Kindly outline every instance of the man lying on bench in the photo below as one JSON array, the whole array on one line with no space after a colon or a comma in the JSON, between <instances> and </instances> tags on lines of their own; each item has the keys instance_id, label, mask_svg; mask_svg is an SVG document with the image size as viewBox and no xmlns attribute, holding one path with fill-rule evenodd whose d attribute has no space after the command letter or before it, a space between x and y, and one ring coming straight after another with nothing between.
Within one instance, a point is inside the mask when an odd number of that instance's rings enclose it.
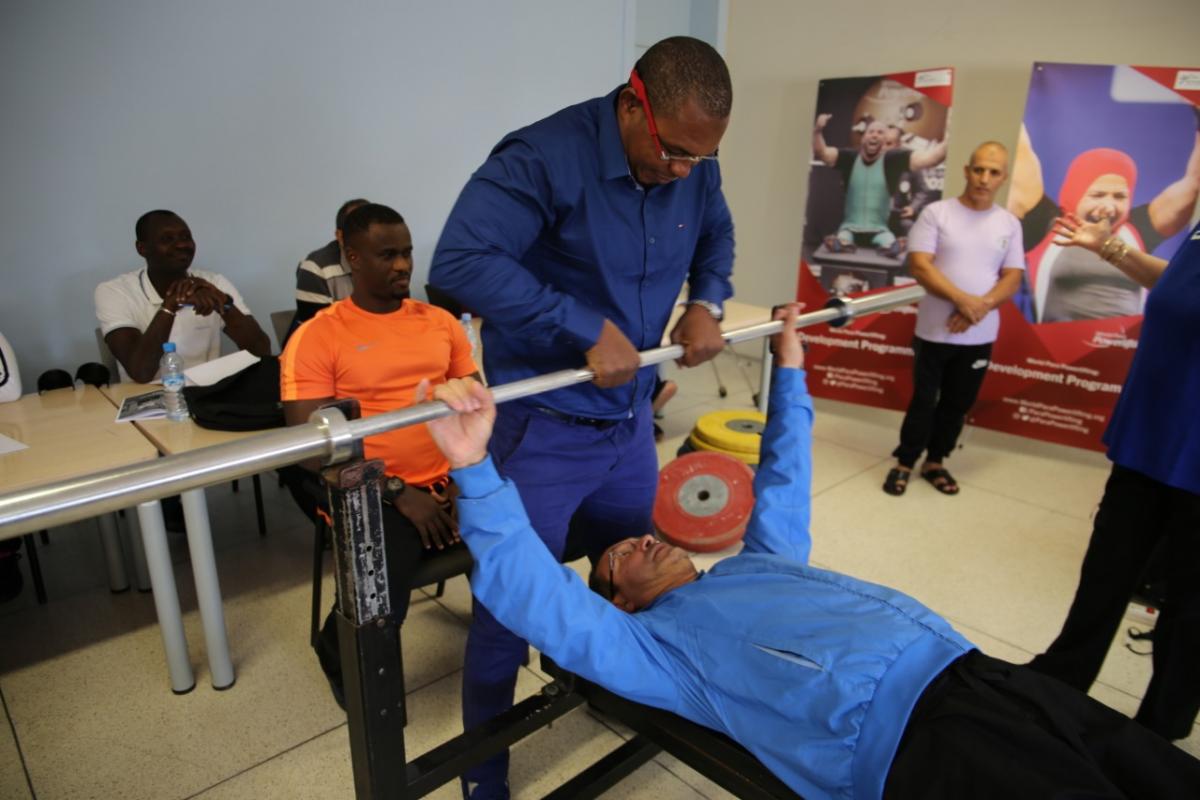
<instances>
[{"instance_id":1,"label":"man lying on bench","mask_svg":"<svg viewBox=\"0 0 1200 800\"><path fill-rule=\"evenodd\" d=\"M755 487L756 505L740 553L699 574L685 552L648 536L619 542L604 553L593 571L591 592L571 569L558 564L531 529L515 487L499 478L485 451L496 409L487 390L468 379L440 385L435 395L460 413L427 423L460 485L459 529L475 560L471 591L498 619L565 668L624 697L681 715L734 738L804 798L949 797L1200 797L1200 762L1118 713L1049 677L984 655L939 616L898 591L809 566L812 404L805 385L802 348L793 327L797 306L776 312L788 325L772 340L777 365Z\"/></svg>"}]
</instances>

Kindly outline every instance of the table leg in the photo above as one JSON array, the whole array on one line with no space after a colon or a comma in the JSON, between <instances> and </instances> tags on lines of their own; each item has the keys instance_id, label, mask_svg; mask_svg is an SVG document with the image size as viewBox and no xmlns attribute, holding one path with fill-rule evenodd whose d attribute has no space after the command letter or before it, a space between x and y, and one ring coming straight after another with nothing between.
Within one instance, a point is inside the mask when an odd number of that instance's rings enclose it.
<instances>
[{"instance_id":1,"label":"table leg","mask_svg":"<svg viewBox=\"0 0 1200 800\"><path fill-rule=\"evenodd\" d=\"M259 474L255 474L252 477L259 536L262 537L266 535L266 526L261 483Z\"/></svg>"},{"instance_id":2,"label":"table leg","mask_svg":"<svg viewBox=\"0 0 1200 800\"><path fill-rule=\"evenodd\" d=\"M137 533L137 524L127 514L125 518L129 533L129 540L134 562L135 584L139 592L148 592L152 589L145 552L142 542L142 538Z\"/></svg>"},{"instance_id":3,"label":"table leg","mask_svg":"<svg viewBox=\"0 0 1200 800\"><path fill-rule=\"evenodd\" d=\"M25 544L29 567L35 590L35 595L39 604L44 606L47 602L47 597L35 540L32 534L26 534L22 537Z\"/></svg>"},{"instance_id":4,"label":"table leg","mask_svg":"<svg viewBox=\"0 0 1200 800\"><path fill-rule=\"evenodd\" d=\"M179 602L161 508L158 500L140 504L137 509L141 534L157 616L166 654L171 687L176 694L183 694L192 690L196 684L188 654Z\"/></svg>"},{"instance_id":5,"label":"table leg","mask_svg":"<svg viewBox=\"0 0 1200 800\"><path fill-rule=\"evenodd\" d=\"M126 572L124 556L120 541L119 531L115 522L115 516L109 512L97 517L109 580L110 590L114 593L120 593L129 590L129 582Z\"/></svg>"},{"instance_id":6,"label":"table leg","mask_svg":"<svg viewBox=\"0 0 1200 800\"><path fill-rule=\"evenodd\" d=\"M236 680L230 656L210 526L204 489L192 489L181 494L199 610L204 630L213 687L219 690L231 687Z\"/></svg>"}]
</instances>

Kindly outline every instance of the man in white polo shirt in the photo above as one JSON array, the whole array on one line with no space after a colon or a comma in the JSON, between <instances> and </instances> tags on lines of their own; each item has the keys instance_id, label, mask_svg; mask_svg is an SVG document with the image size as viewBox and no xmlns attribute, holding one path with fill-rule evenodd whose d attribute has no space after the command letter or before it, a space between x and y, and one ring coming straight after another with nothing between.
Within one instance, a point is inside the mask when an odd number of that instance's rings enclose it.
<instances>
[{"instance_id":1,"label":"man in white polo shirt","mask_svg":"<svg viewBox=\"0 0 1200 800\"><path fill-rule=\"evenodd\" d=\"M892 454L898 459L883 485L884 492L897 496L904 494L914 466L924 452L926 459L919 474L943 494L956 495L960 487L941 462L953 451L967 413L978 395L999 329L998 307L1017 291L1025 265L1020 224L1014 215L994 204L994 196L1008 176L1008 153L1000 143L986 142L975 149L965 169L966 186L960 197L941 200L924 208L909 235L908 266L915 280L929 292L920 302L914 340L914 390L900 433L900 444Z\"/></svg>"},{"instance_id":2,"label":"man in white polo shirt","mask_svg":"<svg viewBox=\"0 0 1200 800\"><path fill-rule=\"evenodd\" d=\"M223 276L203 270L189 270L197 248L187 224L172 211L154 210L140 216L135 227L137 252L146 260L146 266L98 285L94 295L96 313L104 338L120 365L121 379L145 383L156 379L164 342L173 341L188 367L216 358L220 353L220 334L222 330L241 348L261 357L270 353L270 342L249 311L235 287Z\"/></svg>"}]
</instances>

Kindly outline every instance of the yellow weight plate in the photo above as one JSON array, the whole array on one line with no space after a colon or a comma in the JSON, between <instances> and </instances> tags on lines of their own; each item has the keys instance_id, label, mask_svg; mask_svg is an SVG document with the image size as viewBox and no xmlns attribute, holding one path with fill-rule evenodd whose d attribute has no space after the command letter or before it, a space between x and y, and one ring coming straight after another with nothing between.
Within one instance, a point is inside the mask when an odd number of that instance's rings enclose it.
<instances>
[{"instance_id":1,"label":"yellow weight plate","mask_svg":"<svg viewBox=\"0 0 1200 800\"><path fill-rule=\"evenodd\" d=\"M730 451L715 447L701 440L693 433L688 440L689 445L696 451L715 452L731 456L751 466L757 466L759 462L759 456L758 452L751 453Z\"/></svg>"},{"instance_id":2,"label":"yellow weight plate","mask_svg":"<svg viewBox=\"0 0 1200 800\"><path fill-rule=\"evenodd\" d=\"M757 456L760 448L762 431L766 423L765 415L755 409L733 409L711 412L702 416L698 419L693 432L695 438L707 444L709 450L718 450L733 453L749 453Z\"/></svg>"}]
</instances>

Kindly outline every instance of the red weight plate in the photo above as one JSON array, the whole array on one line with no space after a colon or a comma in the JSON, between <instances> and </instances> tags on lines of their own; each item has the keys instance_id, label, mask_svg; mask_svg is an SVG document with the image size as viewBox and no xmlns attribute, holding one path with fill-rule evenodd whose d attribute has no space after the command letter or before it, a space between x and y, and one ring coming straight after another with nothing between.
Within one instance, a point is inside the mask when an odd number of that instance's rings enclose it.
<instances>
[{"instance_id":1,"label":"red weight plate","mask_svg":"<svg viewBox=\"0 0 1200 800\"><path fill-rule=\"evenodd\" d=\"M729 455L715 452L694 452L676 458L660 471L653 520L656 530L665 541L693 552L714 552L730 547L742 538L754 504L752 483L754 474L746 464Z\"/></svg>"}]
</instances>

